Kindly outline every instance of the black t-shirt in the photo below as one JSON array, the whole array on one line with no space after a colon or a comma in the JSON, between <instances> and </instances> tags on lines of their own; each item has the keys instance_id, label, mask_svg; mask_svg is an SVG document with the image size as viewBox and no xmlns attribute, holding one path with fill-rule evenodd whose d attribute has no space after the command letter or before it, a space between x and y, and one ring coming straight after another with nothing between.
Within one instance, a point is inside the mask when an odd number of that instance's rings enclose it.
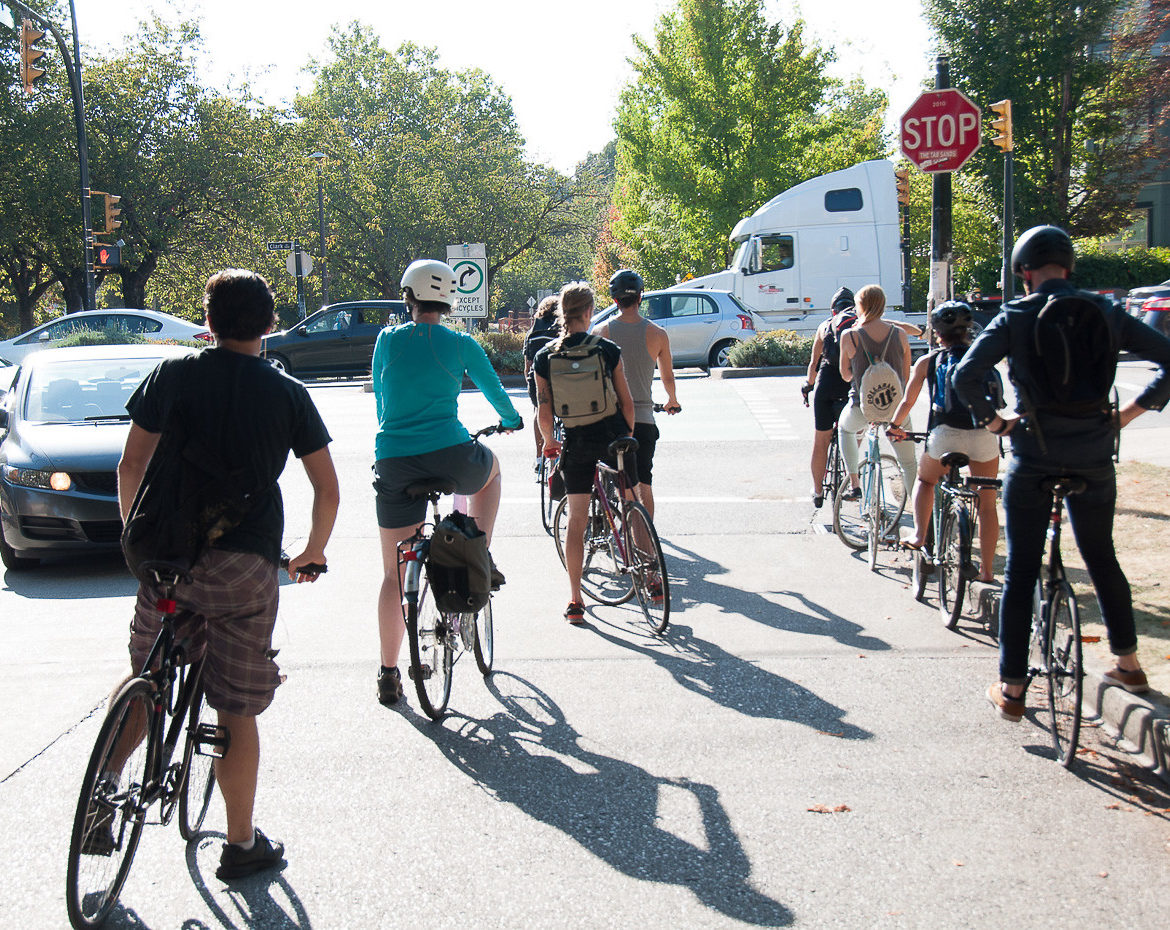
<instances>
[{"instance_id":1,"label":"black t-shirt","mask_svg":"<svg viewBox=\"0 0 1170 930\"><path fill-rule=\"evenodd\" d=\"M619 409L613 416L595 423L566 429L566 438L572 437L580 441L600 441L628 434L628 425L620 408L619 399ZM566 337L563 343L558 345L559 340L554 340L539 351L533 360L533 371L548 381L550 368L549 358L552 352L562 348L570 348L583 342L589 335L588 333L574 333ZM604 364L611 377L621 358L621 348L609 339L601 338L599 344Z\"/></svg>"},{"instance_id":2,"label":"black t-shirt","mask_svg":"<svg viewBox=\"0 0 1170 930\"><path fill-rule=\"evenodd\" d=\"M126 404L134 424L151 433L162 433L172 416L181 416L188 431L215 452L229 469L245 468L252 477L256 503L240 525L217 540L214 548L259 554L276 563L280 555L284 524L283 504L277 480L284 469L290 450L299 458L322 449L332 440L304 384L276 370L266 360L215 346L191 356L163 361L141 384Z\"/></svg>"}]
</instances>

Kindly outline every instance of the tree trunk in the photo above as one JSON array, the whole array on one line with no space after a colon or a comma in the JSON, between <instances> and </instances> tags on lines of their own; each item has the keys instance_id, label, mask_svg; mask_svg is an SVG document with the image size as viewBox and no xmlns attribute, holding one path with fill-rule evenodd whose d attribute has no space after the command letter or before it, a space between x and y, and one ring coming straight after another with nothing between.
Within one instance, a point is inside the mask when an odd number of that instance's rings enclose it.
<instances>
[{"instance_id":1,"label":"tree trunk","mask_svg":"<svg viewBox=\"0 0 1170 930\"><path fill-rule=\"evenodd\" d=\"M146 287L150 277L157 268L158 254L152 251L147 254L137 267L132 269L124 268L119 272L121 278L124 306L130 308L146 308Z\"/></svg>"}]
</instances>

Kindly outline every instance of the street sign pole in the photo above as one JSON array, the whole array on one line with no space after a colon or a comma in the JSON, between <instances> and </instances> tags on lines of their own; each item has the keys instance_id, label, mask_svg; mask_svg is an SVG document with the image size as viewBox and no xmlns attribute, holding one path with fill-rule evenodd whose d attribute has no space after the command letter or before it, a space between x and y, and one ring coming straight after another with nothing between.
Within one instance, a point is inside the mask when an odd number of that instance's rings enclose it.
<instances>
[{"instance_id":1,"label":"street sign pole","mask_svg":"<svg viewBox=\"0 0 1170 930\"><path fill-rule=\"evenodd\" d=\"M1011 264L1011 256L1013 248L1014 193L1013 154L1010 149L1004 153L1004 200L1003 217L1002 270L1001 298L1003 304L1014 298L1014 274Z\"/></svg>"},{"instance_id":2,"label":"street sign pole","mask_svg":"<svg viewBox=\"0 0 1170 930\"><path fill-rule=\"evenodd\" d=\"M297 296L297 300L300 319L304 320L307 316L307 310L304 289L304 280L302 271L301 252L299 241L295 240L292 242L295 267L295 273Z\"/></svg>"},{"instance_id":3,"label":"street sign pole","mask_svg":"<svg viewBox=\"0 0 1170 930\"><path fill-rule=\"evenodd\" d=\"M935 294L943 293L951 297L952 199L953 193L951 171L935 172L933 179L932 199L931 262L932 278L927 310L933 310ZM936 71L935 90L942 90L950 87L949 70L949 58L940 55L936 60ZM933 279L938 271L945 268L946 281L937 282Z\"/></svg>"}]
</instances>

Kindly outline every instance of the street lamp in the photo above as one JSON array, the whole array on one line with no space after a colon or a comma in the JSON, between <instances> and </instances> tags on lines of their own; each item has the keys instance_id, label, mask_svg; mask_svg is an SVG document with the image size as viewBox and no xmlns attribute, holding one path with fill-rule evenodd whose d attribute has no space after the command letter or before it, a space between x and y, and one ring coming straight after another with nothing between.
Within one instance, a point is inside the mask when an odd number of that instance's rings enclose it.
<instances>
[{"instance_id":1,"label":"street lamp","mask_svg":"<svg viewBox=\"0 0 1170 930\"><path fill-rule=\"evenodd\" d=\"M321 258L322 294L322 305L328 305L330 301L329 296L329 279L326 258L326 233L323 192L323 165L326 155L322 152L313 152L309 157L316 161L316 165L318 185L319 228Z\"/></svg>"}]
</instances>

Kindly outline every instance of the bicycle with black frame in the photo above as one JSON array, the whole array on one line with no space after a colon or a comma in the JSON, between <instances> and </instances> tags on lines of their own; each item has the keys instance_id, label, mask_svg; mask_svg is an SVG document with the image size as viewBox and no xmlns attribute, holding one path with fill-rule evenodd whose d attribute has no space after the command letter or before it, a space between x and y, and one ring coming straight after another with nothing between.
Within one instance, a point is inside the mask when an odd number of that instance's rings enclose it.
<instances>
[{"instance_id":1,"label":"bicycle with black frame","mask_svg":"<svg viewBox=\"0 0 1170 930\"><path fill-rule=\"evenodd\" d=\"M973 581L977 580L981 572L980 527L980 491L999 490L1002 486L1002 479L962 475L961 470L969 465L969 456L958 452L943 454L939 462L948 470L936 484L931 520L924 545L913 552L913 589L917 600L921 601L931 578L937 578L939 609L947 629L954 629L962 615L964 607L975 610ZM903 432L899 434L914 442L926 442L930 434L926 432Z\"/></svg>"},{"instance_id":2,"label":"bicycle with black frame","mask_svg":"<svg viewBox=\"0 0 1170 930\"><path fill-rule=\"evenodd\" d=\"M559 456L551 458L541 455L538 458L535 469L536 480L540 487L540 501L542 525L549 536L553 535L553 522L557 506L564 496L563 479L559 491L554 485L560 478L558 470ZM564 441L564 428L559 418L554 418L554 438L558 444Z\"/></svg>"},{"instance_id":3,"label":"bicycle with black frame","mask_svg":"<svg viewBox=\"0 0 1170 930\"><path fill-rule=\"evenodd\" d=\"M616 468L599 461L595 469L593 487L590 493L584 543L581 588L593 600L608 606L617 606L637 597L645 619L653 632L662 634L669 624L670 610L669 580L658 534L646 508L637 501L624 467L625 456L636 453L639 444L631 435L613 440L608 451L616 462ZM554 520L554 536L560 561L567 567L565 549L568 521L568 496L559 503Z\"/></svg>"},{"instance_id":4,"label":"bicycle with black frame","mask_svg":"<svg viewBox=\"0 0 1170 930\"><path fill-rule=\"evenodd\" d=\"M168 825L177 810L180 835L189 842L201 830L215 786L214 760L227 753L231 735L212 721L212 711L205 702L202 681L204 657L192 661L190 638L176 636L177 587L192 580L188 567L157 560L142 565L161 593L156 600L162 626L137 676L125 683L111 700L88 763L76 809L67 859L66 898L70 922L78 930L100 926L115 906L134 859L143 828L152 809L157 805L155 822ZM325 565L303 565L300 574L314 577L328 570ZM182 756L174 759L181 740Z\"/></svg>"},{"instance_id":5,"label":"bicycle with black frame","mask_svg":"<svg viewBox=\"0 0 1170 930\"><path fill-rule=\"evenodd\" d=\"M825 470L821 484L821 499L835 500L847 475L844 460L841 455L837 428L835 424L830 437ZM815 387L805 384L801 389L804 406L809 407L809 396Z\"/></svg>"},{"instance_id":6,"label":"bicycle with black frame","mask_svg":"<svg viewBox=\"0 0 1170 930\"><path fill-rule=\"evenodd\" d=\"M432 478L416 482L405 489L412 498L424 498L430 503L431 519L423 522L412 536L398 545L398 566L410 659L408 675L413 682L422 710L433 720L442 719L450 698L454 665L463 653L472 652L482 676L490 675L494 664L494 627L490 593L483 605L474 611L452 611L441 609L432 591L426 569L434 532L441 522L439 502L442 497L454 493L455 484L446 478ZM500 423L479 430L470 439L478 442L482 437L509 430Z\"/></svg>"},{"instance_id":7,"label":"bicycle with black frame","mask_svg":"<svg viewBox=\"0 0 1170 930\"><path fill-rule=\"evenodd\" d=\"M1064 475L1045 478L1040 487L1052 500L1048 534L1048 559L1036 586L1029 649L1028 689L1035 678L1044 678L1052 743L1058 760L1065 768L1070 767L1076 754L1081 723L1083 687L1082 641L1078 601L1066 574L1061 554L1060 545L1065 497L1085 491L1086 483L1081 477Z\"/></svg>"}]
</instances>

